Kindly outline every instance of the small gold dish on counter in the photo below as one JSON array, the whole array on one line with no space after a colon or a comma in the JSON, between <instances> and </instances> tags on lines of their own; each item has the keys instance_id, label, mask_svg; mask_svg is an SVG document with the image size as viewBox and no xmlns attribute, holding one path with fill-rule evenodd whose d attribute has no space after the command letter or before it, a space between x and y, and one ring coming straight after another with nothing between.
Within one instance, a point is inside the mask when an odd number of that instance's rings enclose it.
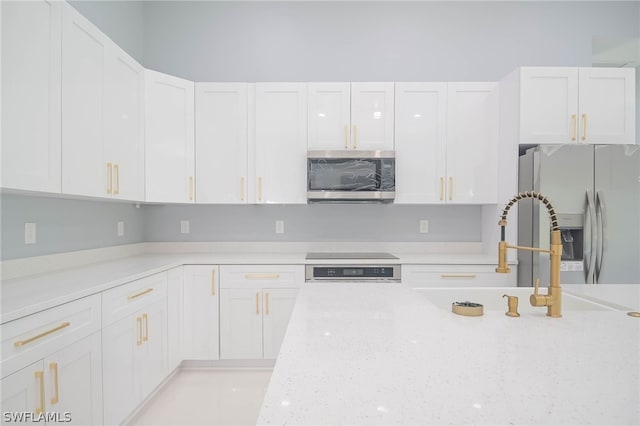
<instances>
[{"instance_id":1,"label":"small gold dish on counter","mask_svg":"<svg viewBox=\"0 0 640 426\"><path fill-rule=\"evenodd\" d=\"M626 314L632 317L635 317L640 318L640 312L634 311L630 312L629 312Z\"/></svg>"},{"instance_id":2,"label":"small gold dish on counter","mask_svg":"<svg viewBox=\"0 0 640 426\"><path fill-rule=\"evenodd\" d=\"M483 316L483 306L482 304L466 301L464 302L452 302L452 312L459 315L468 316Z\"/></svg>"}]
</instances>

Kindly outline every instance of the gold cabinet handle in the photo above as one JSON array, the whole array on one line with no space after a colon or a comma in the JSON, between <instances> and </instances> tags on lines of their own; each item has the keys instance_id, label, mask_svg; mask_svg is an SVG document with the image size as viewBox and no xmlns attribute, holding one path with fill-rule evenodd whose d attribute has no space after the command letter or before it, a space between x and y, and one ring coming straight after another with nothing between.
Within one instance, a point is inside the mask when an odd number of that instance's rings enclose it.
<instances>
[{"instance_id":1,"label":"gold cabinet handle","mask_svg":"<svg viewBox=\"0 0 640 426\"><path fill-rule=\"evenodd\" d=\"M58 364L52 361L49 365L50 370L52 370L54 375L54 390L55 394L51 399L51 404L57 404L59 401L59 390L58 369Z\"/></svg>"},{"instance_id":2,"label":"gold cabinet handle","mask_svg":"<svg viewBox=\"0 0 640 426\"><path fill-rule=\"evenodd\" d=\"M189 179L189 200L191 201L193 200L194 192L194 180L193 176L190 176Z\"/></svg>"},{"instance_id":3,"label":"gold cabinet handle","mask_svg":"<svg viewBox=\"0 0 640 426\"><path fill-rule=\"evenodd\" d=\"M444 199L444 177L440 177L440 201L443 201Z\"/></svg>"},{"instance_id":4,"label":"gold cabinet handle","mask_svg":"<svg viewBox=\"0 0 640 426\"><path fill-rule=\"evenodd\" d=\"M357 149L358 137L357 129L357 125L354 125L353 128L353 132L354 140L353 149Z\"/></svg>"},{"instance_id":5,"label":"gold cabinet handle","mask_svg":"<svg viewBox=\"0 0 640 426\"><path fill-rule=\"evenodd\" d=\"M263 196L262 177L258 177L258 201L260 201L261 203Z\"/></svg>"},{"instance_id":6,"label":"gold cabinet handle","mask_svg":"<svg viewBox=\"0 0 640 426\"><path fill-rule=\"evenodd\" d=\"M108 162L107 165L107 193L110 194L113 192L112 179L112 175L113 175L112 171L112 167L113 167L112 163Z\"/></svg>"},{"instance_id":7,"label":"gold cabinet handle","mask_svg":"<svg viewBox=\"0 0 640 426\"><path fill-rule=\"evenodd\" d=\"M119 181L120 183L119 176L119 166L118 164L114 164L113 167L115 179L115 187L113 193L116 195L120 194L119 193Z\"/></svg>"},{"instance_id":8,"label":"gold cabinet handle","mask_svg":"<svg viewBox=\"0 0 640 426\"><path fill-rule=\"evenodd\" d=\"M476 278L476 274L441 274L441 278L446 279L474 279Z\"/></svg>"},{"instance_id":9,"label":"gold cabinet handle","mask_svg":"<svg viewBox=\"0 0 640 426\"><path fill-rule=\"evenodd\" d=\"M37 415L41 415L44 411L45 402L44 389L44 372L42 371L37 371L33 374L35 374L35 378L39 381L39 398L40 406L36 408L35 413Z\"/></svg>"},{"instance_id":10,"label":"gold cabinet handle","mask_svg":"<svg viewBox=\"0 0 640 426\"><path fill-rule=\"evenodd\" d=\"M250 274L245 274L245 279L278 279L280 278L280 274L268 274L252 273L254 274L248 273Z\"/></svg>"},{"instance_id":11,"label":"gold cabinet handle","mask_svg":"<svg viewBox=\"0 0 640 426\"><path fill-rule=\"evenodd\" d=\"M576 141L577 135L577 116L578 115L574 114L572 116L572 135L571 139L572 141Z\"/></svg>"},{"instance_id":12,"label":"gold cabinet handle","mask_svg":"<svg viewBox=\"0 0 640 426\"><path fill-rule=\"evenodd\" d=\"M148 341L149 332L148 325L148 316L145 312L142 317L142 319L144 323L144 329L145 331L143 336L142 339L143 342Z\"/></svg>"},{"instance_id":13,"label":"gold cabinet handle","mask_svg":"<svg viewBox=\"0 0 640 426\"><path fill-rule=\"evenodd\" d=\"M257 292L256 295L256 315L259 315L259 292Z\"/></svg>"},{"instance_id":14,"label":"gold cabinet handle","mask_svg":"<svg viewBox=\"0 0 640 426\"><path fill-rule=\"evenodd\" d=\"M63 329L69 326L71 322L65 322L60 325L59 326L47 331L27 339L14 342L14 346L16 347L20 347L46 336Z\"/></svg>"},{"instance_id":15,"label":"gold cabinet handle","mask_svg":"<svg viewBox=\"0 0 640 426\"><path fill-rule=\"evenodd\" d=\"M243 201L245 200L245 177L241 177L240 180L240 200Z\"/></svg>"},{"instance_id":16,"label":"gold cabinet handle","mask_svg":"<svg viewBox=\"0 0 640 426\"><path fill-rule=\"evenodd\" d=\"M128 296L128 300L132 300L147 294L152 292L154 288L150 288L146 290L136 294Z\"/></svg>"},{"instance_id":17,"label":"gold cabinet handle","mask_svg":"<svg viewBox=\"0 0 640 426\"><path fill-rule=\"evenodd\" d=\"M587 138L587 114L585 113L586 114L582 114L583 124L582 141L585 141Z\"/></svg>"},{"instance_id":18,"label":"gold cabinet handle","mask_svg":"<svg viewBox=\"0 0 640 426\"><path fill-rule=\"evenodd\" d=\"M266 302L265 313L268 317L269 313L269 294L270 293L266 292L265 296L266 298Z\"/></svg>"},{"instance_id":19,"label":"gold cabinet handle","mask_svg":"<svg viewBox=\"0 0 640 426\"><path fill-rule=\"evenodd\" d=\"M346 124L344 127L344 148L347 149L348 149L349 136L348 131L348 127Z\"/></svg>"},{"instance_id":20,"label":"gold cabinet handle","mask_svg":"<svg viewBox=\"0 0 640 426\"><path fill-rule=\"evenodd\" d=\"M140 317L136 317L137 327L138 332L137 334L137 338L136 345L138 346L142 345L142 318Z\"/></svg>"},{"instance_id":21,"label":"gold cabinet handle","mask_svg":"<svg viewBox=\"0 0 640 426\"><path fill-rule=\"evenodd\" d=\"M453 200L453 177L449 177L449 200Z\"/></svg>"},{"instance_id":22,"label":"gold cabinet handle","mask_svg":"<svg viewBox=\"0 0 640 426\"><path fill-rule=\"evenodd\" d=\"M216 269L212 270L212 295L215 296L216 294L215 283L215 279Z\"/></svg>"}]
</instances>

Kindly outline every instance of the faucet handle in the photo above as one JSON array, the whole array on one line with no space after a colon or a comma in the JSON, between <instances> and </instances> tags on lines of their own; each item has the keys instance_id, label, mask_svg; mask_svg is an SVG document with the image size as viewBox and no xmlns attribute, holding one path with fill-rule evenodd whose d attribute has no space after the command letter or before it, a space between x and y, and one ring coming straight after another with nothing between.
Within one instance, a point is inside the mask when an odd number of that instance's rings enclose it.
<instances>
[{"instance_id":1,"label":"faucet handle","mask_svg":"<svg viewBox=\"0 0 640 426\"><path fill-rule=\"evenodd\" d=\"M537 307L540 306L546 306L546 296L542 295L539 295L539 284L540 280L538 277L535 282L534 288L534 292L530 297L530 302L531 306Z\"/></svg>"}]
</instances>

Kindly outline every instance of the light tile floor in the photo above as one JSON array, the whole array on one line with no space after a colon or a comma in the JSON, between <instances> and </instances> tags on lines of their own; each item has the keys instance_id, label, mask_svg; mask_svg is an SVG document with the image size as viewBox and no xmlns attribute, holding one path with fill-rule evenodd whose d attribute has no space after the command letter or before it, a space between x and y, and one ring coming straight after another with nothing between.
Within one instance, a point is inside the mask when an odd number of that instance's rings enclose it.
<instances>
[{"instance_id":1,"label":"light tile floor","mask_svg":"<svg viewBox=\"0 0 640 426\"><path fill-rule=\"evenodd\" d=\"M255 425L271 375L272 369L184 369L177 372L154 397L145 406L132 421L130 425Z\"/></svg>"}]
</instances>

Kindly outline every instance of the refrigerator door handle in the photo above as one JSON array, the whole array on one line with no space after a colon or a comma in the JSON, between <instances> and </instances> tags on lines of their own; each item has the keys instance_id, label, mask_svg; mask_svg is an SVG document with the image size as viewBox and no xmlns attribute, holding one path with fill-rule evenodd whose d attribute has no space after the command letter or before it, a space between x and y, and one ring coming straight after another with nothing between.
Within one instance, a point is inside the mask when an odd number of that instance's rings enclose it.
<instances>
[{"instance_id":1,"label":"refrigerator door handle","mask_svg":"<svg viewBox=\"0 0 640 426\"><path fill-rule=\"evenodd\" d=\"M596 205L599 231L598 232L598 246L596 258L596 267L595 282L598 282L604 259L607 249L607 216L605 200L602 191L596 191Z\"/></svg>"},{"instance_id":2,"label":"refrigerator door handle","mask_svg":"<svg viewBox=\"0 0 640 426\"><path fill-rule=\"evenodd\" d=\"M586 276L586 283L590 284L594 283L594 277L596 258L597 233L596 222L596 212L595 205L591 191L590 189L586 191L587 202L589 210L589 218L591 231L590 240L590 251L588 264Z\"/></svg>"}]
</instances>

